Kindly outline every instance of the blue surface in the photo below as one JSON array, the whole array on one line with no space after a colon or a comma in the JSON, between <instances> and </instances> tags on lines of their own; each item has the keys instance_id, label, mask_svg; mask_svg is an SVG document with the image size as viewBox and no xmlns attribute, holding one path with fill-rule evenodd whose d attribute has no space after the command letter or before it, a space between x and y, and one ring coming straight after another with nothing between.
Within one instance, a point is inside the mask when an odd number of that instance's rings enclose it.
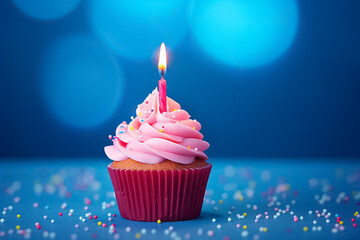
<instances>
[{"instance_id":1,"label":"blue surface","mask_svg":"<svg viewBox=\"0 0 360 240\"><path fill-rule=\"evenodd\" d=\"M14 230L17 224L25 231L25 238L39 239L43 237L61 239L83 239L87 238L108 239L135 239L138 232L141 239L208 239L208 231L214 231L213 239L238 239L247 234L246 239L305 239L353 239L360 234L360 227L354 228L350 219L355 218L355 223L360 223L360 218L354 217L355 212L360 210L360 164L339 159L341 161L310 159L291 159L259 159L255 160L245 159L225 159L220 158L211 160L213 167L210 177L201 217L195 220L181 222L155 223L134 222L123 219L119 216L110 179L106 167L109 162L105 159L91 159L86 161L77 159L31 159L4 159L0 165L0 208L9 208L1 217L6 223L0 223L0 239L25 239ZM339 214L344 223L345 231L331 232L336 222L335 214ZM96 225L99 220L108 224L115 223L116 233L109 233L109 227L104 228ZM308 212L317 210L321 212L332 213L327 224L324 216L318 217ZM83 222L78 219L89 212L98 216L98 220L88 220ZM274 219L274 208L285 209L289 204L289 211ZM303 215L303 220L294 223L291 211L299 218ZM107 218L107 213L118 214L110 222ZM254 222L257 214L263 214L258 223ZM84 198L90 198L91 205L85 205ZM269 211L270 218L266 221L264 212ZM34 224L38 221L42 230L37 230ZM73 216L68 216L70 209L74 209ZM40 203L38 208L32 207L35 202ZM248 216L238 218L244 211ZM64 203L68 204L65 209L60 209ZM304 226L308 226L308 232L303 231ZM266 227L268 232L259 230ZM44 215L48 216L47 220L42 219ZM55 223L50 223L51 219L55 219ZM275 206L268 206L272 201ZM57 216L60 211L64 216ZM322 199L328 199L321 204ZM88 206L88 212L83 209ZM247 230L242 229L247 224ZM132 228L127 232L126 227ZM20 219L15 216L21 214ZM14 232L9 234L11 228ZM214 217L216 222L211 222ZM235 227L240 223L240 228ZM101 209L104 203L105 209ZM314 226L316 231L311 230ZM314 219L317 223L313 224Z\"/></svg>"}]
</instances>

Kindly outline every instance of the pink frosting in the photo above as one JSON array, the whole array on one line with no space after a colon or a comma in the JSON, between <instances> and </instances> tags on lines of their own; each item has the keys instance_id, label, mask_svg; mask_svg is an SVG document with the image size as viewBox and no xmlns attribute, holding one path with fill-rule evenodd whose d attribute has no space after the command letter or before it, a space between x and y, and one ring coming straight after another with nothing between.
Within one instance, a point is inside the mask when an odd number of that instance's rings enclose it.
<instances>
[{"instance_id":1,"label":"pink frosting","mask_svg":"<svg viewBox=\"0 0 360 240\"><path fill-rule=\"evenodd\" d=\"M209 143L203 140L203 135L200 133L201 125L198 121L190 119L190 115L184 110L182 110L179 104L170 98L167 98L167 112L160 113L159 108L159 93L156 88L136 110L137 116L128 124L125 122L121 123L116 130L116 137L113 138L113 145L105 147L105 153L111 160L118 161L122 161L130 158L143 163L149 163L153 164L168 160L184 164L192 163L197 158L207 160L207 155L203 152L209 147Z\"/></svg>"}]
</instances>

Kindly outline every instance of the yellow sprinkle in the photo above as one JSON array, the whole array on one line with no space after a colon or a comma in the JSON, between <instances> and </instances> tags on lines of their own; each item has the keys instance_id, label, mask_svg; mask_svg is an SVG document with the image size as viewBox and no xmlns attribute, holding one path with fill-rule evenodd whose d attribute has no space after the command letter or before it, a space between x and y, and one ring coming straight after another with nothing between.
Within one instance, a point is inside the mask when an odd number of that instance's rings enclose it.
<instances>
[{"instance_id":1,"label":"yellow sprinkle","mask_svg":"<svg viewBox=\"0 0 360 240\"><path fill-rule=\"evenodd\" d=\"M157 223L160 224L161 222L161 220L157 220Z\"/></svg>"},{"instance_id":2,"label":"yellow sprinkle","mask_svg":"<svg viewBox=\"0 0 360 240\"><path fill-rule=\"evenodd\" d=\"M17 214L17 218L20 218L22 216L19 214Z\"/></svg>"},{"instance_id":3,"label":"yellow sprinkle","mask_svg":"<svg viewBox=\"0 0 360 240\"><path fill-rule=\"evenodd\" d=\"M20 225L17 225L16 228L18 231L20 229Z\"/></svg>"},{"instance_id":4,"label":"yellow sprinkle","mask_svg":"<svg viewBox=\"0 0 360 240\"><path fill-rule=\"evenodd\" d=\"M194 126L193 129L196 129Z\"/></svg>"},{"instance_id":5,"label":"yellow sprinkle","mask_svg":"<svg viewBox=\"0 0 360 240\"><path fill-rule=\"evenodd\" d=\"M130 130L133 130L134 129L131 125L130 128Z\"/></svg>"},{"instance_id":6,"label":"yellow sprinkle","mask_svg":"<svg viewBox=\"0 0 360 240\"><path fill-rule=\"evenodd\" d=\"M263 231L266 232L268 231L267 227L264 227Z\"/></svg>"},{"instance_id":7,"label":"yellow sprinkle","mask_svg":"<svg viewBox=\"0 0 360 240\"><path fill-rule=\"evenodd\" d=\"M177 111L177 109L172 110L175 111Z\"/></svg>"},{"instance_id":8,"label":"yellow sprinkle","mask_svg":"<svg viewBox=\"0 0 360 240\"><path fill-rule=\"evenodd\" d=\"M159 130L160 132L164 132L164 130L162 129Z\"/></svg>"},{"instance_id":9,"label":"yellow sprinkle","mask_svg":"<svg viewBox=\"0 0 360 240\"><path fill-rule=\"evenodd\" d=\"M141 234L140 233L136 233L135 236L136 239L140 239L141 238Z\"/></svg>"},{"instance_id":10,"label":"yellow sprinkle","mask_svg":"<svg viewBox=\"0 0 360 240\"><path fill-rule=\"evenodd\" d=\"M190 149L192 147L188 146L187 148Z\"/></svg>"},{"instance_id":11,"label":"yellow sprinkle","mask_svg":"<svg viewBox=\"0 0 360 240\"><path fill-rule=\"evenodd\" d=\"M308 231L308 227L305 226L303 229L303 231L307 232Z\"/></svg>"},{"instance_id":12,"label":"yellow sprinkle","mask_svg":"<svg viewBox=\"0 0 360 240\"><path fill-rule=\"evenodd\" d=\"M354 216L357 216L359 214L357 210L354 214Z\"/></svg>"},{"instance_id":13,"label":"yellow sprinkle","mask_svg":"<svg viewBox=\"0 0 360 240\"><path fill-rule=\"evenodd\" d=\"M239 198L240 201L243 201L244 199L243 195L242 197L241 195Z\"/></svg>"},{"instance_id":14,"label":"yellow sprinkle","mask_svg":"<svg viewBox=\"0 0 360 240\"><path fill-rule=\"evenodd\" d=\"M219 203L222 204L223 204L223 200L219 200Z\"/></svg>"},{"instance_id":15,"label":"yellow sprinkle","mask_svg":"<svg viewBox=\"0 0 360 240\"><path fill-rule=\"evenodd\" d=\"M141 116L141 112L139 112L139 116Z\"/></svg>"},{"instance_id":16,"label":"yellow sprinkle","mask_svg":"<svg viewBox=\"0 0 360 240\"><path fill-rule=\"evenodd\" d=\"M99 220L98 225L101 226L102 224L101 220L100 222Z\"/></svg>"},{"instance_id":17,"label":"yellow sprinkle","mask_svg":"<svg viewBox=\"0 0 360 240\"><path fill-rule=\"evenodd\" d=\"M245 212L242 214L245 216L247 216L247 213Z\"/></svg>"},{"instance_id":18,"label":"yellow sprinkle","mask_svg":"<svg viewBox=\"0 0 360 240\"><path fill-rule=\"evenodd\" d=\"M343 225L343 221L340 221L339 224L342 225Z\"/></svg>"},{"instance_id":19,"label":"yellow sprinkle","mask_svg":"<svg viewBox=\"0 0 360 240\"><path fill-rule=\"evenodd\" d=\"M247 229L247 225L244 225L243 228L244 229L246 230Z\"/></svg>"}]
</instances>

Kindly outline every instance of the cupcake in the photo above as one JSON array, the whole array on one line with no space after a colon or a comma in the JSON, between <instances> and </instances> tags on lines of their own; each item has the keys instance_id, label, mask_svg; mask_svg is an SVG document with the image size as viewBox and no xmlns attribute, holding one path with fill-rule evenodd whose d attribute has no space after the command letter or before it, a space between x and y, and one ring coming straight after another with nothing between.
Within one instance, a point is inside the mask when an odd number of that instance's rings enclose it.
<instances>
[{"instance_id":1,"label":"cupcake","mask_svg":"<svg viewBox=\"0 0 360 240\"><path fill-rule=\"evenodd\" d=\"M204 151L209 147L209 143L203 140L203 135L199 132L202 126L198 121L190 119L190 115L184 110L182 110L179 104L170 98L167 98L167 112L159 113L159 93L156 88L136 110L136 116L128 125L125 121L118 126L115 136L111 137L113 144L105 147L105 153L113 162L107 166L115 192L118 206L121 216L129 220L150 222L159 221L177 221L193 219L200 216L206 186L212 165L205 161L208 159Z\"/></svg>"}]
</instances>

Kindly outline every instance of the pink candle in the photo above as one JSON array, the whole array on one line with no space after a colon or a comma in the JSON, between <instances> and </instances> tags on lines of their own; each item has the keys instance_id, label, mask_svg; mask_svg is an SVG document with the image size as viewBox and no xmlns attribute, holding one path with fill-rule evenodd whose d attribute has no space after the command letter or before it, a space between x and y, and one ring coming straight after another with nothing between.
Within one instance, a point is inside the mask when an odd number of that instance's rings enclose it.
<instances>
[{"instance_id":1,"label":"pink candle","mask_svg":"<svg viewBox=\"0 0 360 240\"><path fill-rule=\"evenodd\" d=\"M167 108L166 85L166 81L163 77L158 81L159 89L159 107L160 113L167 112Z\"/></svg>"},{"instance_id":2,"label":"pink candle","mask_svg":"<svg viewBox=\"0 0 360 240\"><path fill-rule=\"evenodd\" d=\"M161 71L161 74L162 76L158 83L159 87L159 109L160 113L167 112L167 106L166 87L166 81L163 76L166 68L166 50L165 45L166 44L162 43L160 48L159 61L158 67Z\"/></svg>"}]
</instances>

